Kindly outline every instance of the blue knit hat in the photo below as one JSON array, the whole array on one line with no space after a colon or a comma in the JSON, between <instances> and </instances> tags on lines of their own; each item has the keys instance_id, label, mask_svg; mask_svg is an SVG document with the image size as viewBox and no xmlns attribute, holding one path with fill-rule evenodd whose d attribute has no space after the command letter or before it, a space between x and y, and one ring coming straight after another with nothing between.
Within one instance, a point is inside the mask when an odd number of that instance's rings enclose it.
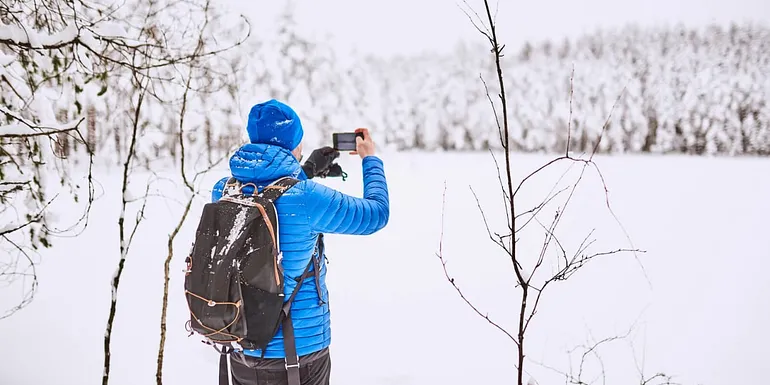
<instances>
[{"instance_id":1,"label":"blue knit hat","mask_svg":"<svg viewBox=\"0 0 770 385\"><path fill-rule=\"evenodd\" d=\"M252 107L248 117L247 130L251 143L273 144L289 150L294 150L300 143L303 137L303 130L300 119L294 110L287 105L272 98L271 100L257 104Z\"/></svg>"}]
</instances>

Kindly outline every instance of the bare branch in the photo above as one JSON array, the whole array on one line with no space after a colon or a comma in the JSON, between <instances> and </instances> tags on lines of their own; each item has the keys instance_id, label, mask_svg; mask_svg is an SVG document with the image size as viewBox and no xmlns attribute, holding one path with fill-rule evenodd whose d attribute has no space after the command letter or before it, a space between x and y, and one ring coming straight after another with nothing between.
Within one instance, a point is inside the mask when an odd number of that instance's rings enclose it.
<instances>
[{"instance_id":1,"label":"bare branch","mask_svg":"<svg viewBox=\"0 0 770 385\"><path fill-rule=\"evenodd\" d=\"M483 77L480 73L479 77L483 84L484 85L485 93L493 111L493 112L498 130L499 140L500 138L502 149L507 150L509 144L503 141L504 136L503 132L503 128L500 122L500 119L497 112L495 103L494 103L489 94L489 90L487 84L483 78ZM504 190L504 186L501 179L501 186ZM497 163L496 158L495 161Z\"/></svg>"},{"instance_id":2,"label":"bare branch","mask_svg":"<svg viewBox=\"0 0 770 385\"><path fill-rule=\"evenodd\" d=\"M597 341L592 337L589 338L589 343L576 346L566 351L571 357L573 353L579 352L580 358L576 369L573 368L572 359L570 359L570 368L568 372L563 371L541 362L530 359L530 361L538 365L564 377L565 383L577 385L587 385L595 383L600 378L603 384L607 384L606 372L604 363L598 351L610 343L628 340L631 334L636 328L638 322L638 318L625 333L617 335L609 336ZM599 365L599 373L591 380L584 379L586 372L586 366L591 358L595 359ZM660 373L646 379L642 374L642 379L639 385L644 385L655 379L660 378L670 379L671 377ZM633 359L637 360L635 354ZM665 383L661 383L657 385L662 385ZM664 384L669 384L669 381Z\"/></svg>"},{"instance_id":3,"label":"bare branch","mask_svg":"<svg viewBox=\"0 0 770 385\"><path fill-rule=\"evenodd\" d=\"M33 223L37 223L41 221L46 210L50 205L54 201L58 195L56 195L46 203L43 207L39 209L37 213L33 215L30 215L28 220L23 223L19 224L10 223L0 232L0 236L6 237L5 236L25 228Z\"/></svg>"},{"instance_id":4,"label":"bare branch","mask_svg":"<svg viewBox=\"0 0 770 385\"><path fill-rule=\"evenodd\" d=\"M554 199L559 195L565 191L569 189L569 187L565 187L555 193L549 193L544 201L539 204L531 209L518 214L514 217L518 218L528 214L533 214L530 219L531 220L536 217L538 213ZM526 223L520 227L516 231L517 233L521 231L526 225Z\"/></svg>"},{"instance_id":5,"label":"bare branch","mask_svg":"<svg viewBox=\"0 0 770 385\"><path fill-rule=\"evenodd\" d=\"M475 192L471 186L469 186L473 195L476 200L480 214L481 213L484 223L485 227L489 236L492 241L503 249L509 256L511 252L507 248L501 237L498 234L498 239L495 239L491 230L488 223L486 216L478 198Z\"/></svg>"},{"instance_id":6,"label":"bare branch","mask_svg":"<svg viewBox=\"0 0 770 385\"><path fill-rule=\"evenodd\" d=\"M571 140L571 128L573 109L572 107L574 90L574 78L575 68L573 62L572 69L570 80L570 85L569 106L568 127L566 147L565 156L569 156Z\"/></svg>"},{"instance_id":7,"label":"bare branch","mask_svg":"<svg viewBox=\"0 0 770 385\"><path fill-rule=\"evenodd\" d=\"M487 38L491 43L492 39L491 33L477 12L473 11L473 12L481 25L485 27L483 31L476 22L467 11L463 9L458 5L459 8L463 11L470 21L472 25L476 28L478 32L487 37ZM472 10L472 7L469 6L466 0L463 0L463 2L468 8Z\"/></svg>"},{"instance_id":8,"label":"bare branch","mask_svg":"<svg viewBox=\"0 0 770 385\"><path fill-rule=\"evenodd\" d=\"M205 170L197 172L193 177L192 182L188 179L185 167L186 152L184 142L184 131L185 113L187 108L188 98L188 93L192 90L191 83L193 71L193 67L190 67L186 81L179 120L179 132L178 139L180 146L180 172L182 181L185 186L191 193L176 226L169 236L167 247L168 254L164 263L164 289L163 293L160 326L160 338L157 358L156 377L156 385L162 385L162 379L166 333L166 323L170 274L170 264L174 254L174 242L181 229L189 215L192 205L197 194L194 185L199 177L205 172L211 169L223 161L226 157L222 156ZM203 46L202 36L199 36L199 49ZM210 4L207 0L206 7Z\"/></svg>"},{"instance_id":9,"label":"bare branch","mask_svg":"<svg viewBox=\"0 0 770 385\"><path fill-rule=\"evenodd\" d=\"M592 165L601 179L604 190L606 207L616 222L623 232L632 249L636 249L634 243L625 227L617 216L614 210L611 206L609 199L609 191L604 177L601 171L593 161L589 161ZM634 252L633 255L644 275L645 279L650 287L652 287L652 284L643 265L636 252Z\"/></svg>"},{"instance_id":10,"label":"bare branch","mask_svg":"<svg viewBox=\"0 0 770 385\"><path fill-rule=\"evenodd\" d=\"M459 287L455 282L454 278L451 277L446 267L446 261L443 256L443 244L444 222L444 218L446 198L446 182L445 184L442 203L442 218L441 233L439 245L439 251L436 255L440 261L446 278L454 288L466 304L477 314L503 333L516 344L518 345L518 340L504 328L489 318L488 314L483 313L469 300L465 296Z\"/></svg>"},{"instance_id":11,"label":"bare branch","mask_svg":"<svg viewBox=\"0 0 770 385\"><path fill-rule=\"evenodd\" d=\"M494 161L497 172L498 180L500 184L501 190L503 197L503 201L505 209L506 220L506 224L508 227L508 231L511 232L514 230L510 227L511 220L510 217L510 212L509 208L508 203L510 199L509 193L505 189L505 185L502 180L502 176L500 168L497 159L490 148L490 153Z\"/></svg>"},{"instance_id":12,"label":"bare branch","mask_svg":"<svg viewBox=\"0 0 770 385\"><path fill-rule=\"evenodd\" d=\"M601 131L594 146L593 150L588 160L588 161L592 161L594 156L597 152L600 145L602 139L611 119L613 113L617 105L627 89L627 84L621 91L614 103L606 120L602 127Z\"/></svg>"},{"instance_id":13,"label":"bare branch","mask_svg":"<svg viewBox=\"0 0 770 385\"><path fill-rule=\"evenodd\" d=\"M40 136L52 136L58 134L77 130L84 118L81 118L74 122L62 125L59 127L54 127L42 125L38 125L25 119L10 111L0 106L0 112L18 121L32 132L26 133L21 133L13 126L6 126L0 127L0 138L28 138ZM4 133L2 128L10 129L10 133Z\"/></svg>"},{"instance_id":14,"label":"bare branch","mask_svg":"<svg viewBox=\"0 0 770 385\"><path fill-rule=\"evenodd\" d=\"M126 240L125 215L127 203L126 194L129 182L129 173L134 159L138 133L138 129L140 124L140 115L145 98L148 79L145 83L139 82L139 86L137 102L134 112L131 141L123 167L121 207L121 211L118 221L120 258L112 280L112 296L108 319L104 336L104 367L102 385L108 385L109 380L111 356L110 347L114 319L116 314L117 296L119 286L127 255L129 251L132 239L141 221L146 203L146 199L141 209L137 215L136 222L127 241Z\"/></svg>"},{"instance_id":15,"label":"bare branch","mask_svg":"<svg viewBox=\"0 0 770 385\"><path fill-rule=\"evenodd\" d=\"M38 284L38 278L36 272L36 265L28 253L18 244L4 234L0 235L5 241L9 243L18 251L20 255L23 255L28 262L29 268L33 271L29 274L23 273L24 277L30 277L32 281L30 289L23 294L23 298L17 305L10 309L5 311L0 317L0 320L7 318L23 308L31 302L37 290ZM14 266L11 274L16 275L20 274ZM2 272L0 276L6 275L8 273Z\"/></svg>"}]
</instances>

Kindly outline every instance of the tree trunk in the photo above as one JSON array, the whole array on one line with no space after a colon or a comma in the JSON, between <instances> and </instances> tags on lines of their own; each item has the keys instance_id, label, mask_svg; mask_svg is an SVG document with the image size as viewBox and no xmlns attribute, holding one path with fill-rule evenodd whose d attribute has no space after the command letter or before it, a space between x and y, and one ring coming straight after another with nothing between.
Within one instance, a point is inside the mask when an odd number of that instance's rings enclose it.
<instances>
[{"instance_id":1,"label":"tree trunk","mask_svg":"<svg viewBox=\"0 0 770 385\"><path fill-rule=\"evenodd\" d=\"M95 127L96 119L96 110L94 106L89 106L87 113L87 148L89 152L94 153L96 152L96 131Z\"/></svg>"}]
</instances>

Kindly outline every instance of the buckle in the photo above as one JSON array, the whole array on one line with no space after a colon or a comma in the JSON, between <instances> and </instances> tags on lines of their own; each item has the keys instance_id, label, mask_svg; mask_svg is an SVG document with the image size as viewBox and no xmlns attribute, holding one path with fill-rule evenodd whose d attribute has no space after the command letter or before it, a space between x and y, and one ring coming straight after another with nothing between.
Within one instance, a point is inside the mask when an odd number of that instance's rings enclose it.
<instances>
[{"instance_id":1,"label":"buckle","mask_svg":"<svg viewBox=\"0 0 770 385\"><path fill-rule=\"evenodd\" d=\"M289 368L295 368L299 369L300 367L299 361L299 357L295 355L297 364L289 364L287 359L285 357L285 366L286 370L289 370Z\"/></svg>"}]
</instances>

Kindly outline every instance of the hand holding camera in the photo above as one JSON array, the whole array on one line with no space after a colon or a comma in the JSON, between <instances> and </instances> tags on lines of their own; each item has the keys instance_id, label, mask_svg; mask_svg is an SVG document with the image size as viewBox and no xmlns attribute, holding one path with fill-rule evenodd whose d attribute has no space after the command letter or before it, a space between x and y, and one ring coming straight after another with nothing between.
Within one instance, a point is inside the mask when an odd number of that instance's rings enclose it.
<instances>
[{"instance_id":1,"label":"hand holding camera","mask_svg":"<svg viewBox=\"0 0 770 385\"><path fill-rule=\"evenodd\" d=\"M350 151L350 155L359 155L362 159L367 156L375 154L375 146L367 128L359 128L351 133L333 133L333 143L334 149L341 151Z\"/></svg>"},{"instance_id":2,"label":"hand holding camera","mask_svg":"<svg viewBox=\"0 0 770 385\"><path fill-rule=\"evenodd\" d=\"M358 128L354 132L342 133L335 133L332 135L333 143L333 147L326 146L313 151L306 162L302 167L308 178L320 177L324 178L329 177L337 177L342 176L344 181L347 175L342 169L340 165L334 162L339 156L341 151L348 151L352 155L359 155L363 160L366 156L375 155L375 146L373 141L370 136L368 129L364 128Z\"/></svg>"}]
</instances>

